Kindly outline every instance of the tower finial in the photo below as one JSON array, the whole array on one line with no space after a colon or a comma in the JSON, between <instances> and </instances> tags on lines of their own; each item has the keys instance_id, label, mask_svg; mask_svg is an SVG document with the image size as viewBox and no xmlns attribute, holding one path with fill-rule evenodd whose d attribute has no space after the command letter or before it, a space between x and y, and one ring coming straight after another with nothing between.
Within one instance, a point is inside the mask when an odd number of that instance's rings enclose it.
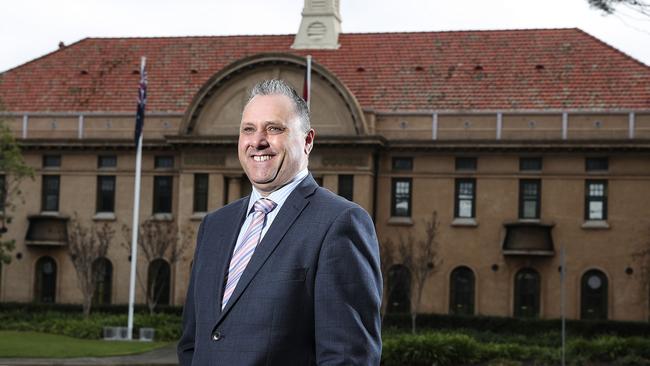
<instances>
[{"instance_id":1,"label":"tower finial","mask_svg":"<svg viewBox=\"0 0 650 366\"><path fill-rule=\"evenodd\" d=\"M339 45L338 40L339 33L341 32L341 19L339 7L339 0L305 0L305 4L302 13L302 18L299 30L295 38L292 48L297 49L338 49Z\"/></svg>"}]
</instances>

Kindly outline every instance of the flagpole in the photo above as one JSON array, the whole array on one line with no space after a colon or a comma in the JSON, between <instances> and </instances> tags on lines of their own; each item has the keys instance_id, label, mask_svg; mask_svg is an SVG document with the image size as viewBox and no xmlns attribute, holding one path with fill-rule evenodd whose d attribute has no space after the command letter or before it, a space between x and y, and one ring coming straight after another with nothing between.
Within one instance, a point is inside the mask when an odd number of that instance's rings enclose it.
<instances>
[{"instance_id":1,"label":"flagpole","mask_svg":"<svg viewBox=\"0 0 650 366\"><path fill-rule=\"evenodd\" d=\"M562 246L562 250L560 253L560 311L562 319L562 366L566 365L566 291L564 287L566 283L566 253L565 246Z\"/></svg>"},{"instance_id":2,"label":"flagpole","mask_svg":"<svg viewBox=\"0 0 650 366\"><path fill-rule=\"evenodd\" d=\"M307 62L307 73L306 77L307 81L307 95L308 97L306 101L308 108L309 109L310 109L311 91L311 74L312 58L311 54L306 56Z\"/></svg>"},{"instance_id":3,"label":"flagpole","mask_svg":"<svg viewBox=\"0 0 650 366\"><path fill-rule=\"evenodd\" d=\"M127 339L132 340L134 309L136 273L137 261L137 243L139 224L140 189L141 179L141 161L142 155L143 133L141 129L137 142L136 166L135 171L134 203L133 210L133 217L131 245L131 268L129 288L128 326L127 327ZM146 57L141 57L141 63L140 74L142 79L144 77L146 60Z\"/></svg>"}]
</instances>

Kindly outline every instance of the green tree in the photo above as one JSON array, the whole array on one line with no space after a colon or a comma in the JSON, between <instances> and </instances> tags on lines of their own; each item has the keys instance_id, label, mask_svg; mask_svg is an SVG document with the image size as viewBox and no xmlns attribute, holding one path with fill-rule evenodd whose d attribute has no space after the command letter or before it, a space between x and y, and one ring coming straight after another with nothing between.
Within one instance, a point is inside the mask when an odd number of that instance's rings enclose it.
<instances>
[{"instance_id":1,"label":"green tree","mask_svg":"<svg viewBox=\"0 0 650 366\"><path fill-rule=\"evenodd\" d=\"M15 246L15 241L3 238L7 231L6 224L11 223L12 218L10 213L14 211L17 200L24 204L24 200L20 186L21 181L27 178L34 179L34 170L25 163L22 153L12 131L6 124L4 120L0 119L0 209L1 213L0 220L0 261L6 264L11 261L11 252Z\"/></svg>"},{"instance_id":2,"label":"green tree","mask_svg":"<svg viewBox=\"0 0 650 366\"><path fill-rule=\"evenodd\" d=\"M650 3L642 0L587 0L591 7L598 9L602 11L607 14L613 14L618 11L621 7L646 16L650 16Z\"/></svg>"}]
</instances>

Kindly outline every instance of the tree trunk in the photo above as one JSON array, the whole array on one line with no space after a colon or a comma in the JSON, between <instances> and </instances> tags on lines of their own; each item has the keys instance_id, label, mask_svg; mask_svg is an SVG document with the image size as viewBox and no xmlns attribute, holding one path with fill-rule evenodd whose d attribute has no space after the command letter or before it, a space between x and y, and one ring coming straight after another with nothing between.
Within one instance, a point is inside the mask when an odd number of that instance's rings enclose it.
<instances>
[{"instance_id":1,"label":"tree trunk","mask_svg":"<svg viewBox=\"0 0 650 366\"><path fill-rule=\"evenodd\" d=\"M411 315L411 330L412 334L415 334L416 332L416 320L417 314L416 312L412 312Z\"/></svg>"},{"instance_id":2,"label":"tree trunk","mask_svg":"<svg viewBox=\"0 0 650 366\"><path fill-rule=\"evenodd\" d=\"M92 299L87 299L86 297L83 302L83 312L84 318L88 319L90 314L92 303Z\"/></svg>"}]
</instances>

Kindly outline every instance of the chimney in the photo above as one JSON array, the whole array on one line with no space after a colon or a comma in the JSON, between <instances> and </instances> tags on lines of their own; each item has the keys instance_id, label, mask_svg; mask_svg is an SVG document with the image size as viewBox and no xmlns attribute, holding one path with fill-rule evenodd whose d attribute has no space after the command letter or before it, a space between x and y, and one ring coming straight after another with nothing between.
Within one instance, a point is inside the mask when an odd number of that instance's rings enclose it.
<instances>
[{"instance_id":1,"label":"chimney","mask_svg":"<svg viewBox=\"0 0 650 366\"><path fill-rule=\"evenodd\" d=\"M305 0L300 27L293 44L291 48L298 49L339 49L338 37L341 30L341 20L339 8L339 0Z\"/></svg>"}]
</instances>

